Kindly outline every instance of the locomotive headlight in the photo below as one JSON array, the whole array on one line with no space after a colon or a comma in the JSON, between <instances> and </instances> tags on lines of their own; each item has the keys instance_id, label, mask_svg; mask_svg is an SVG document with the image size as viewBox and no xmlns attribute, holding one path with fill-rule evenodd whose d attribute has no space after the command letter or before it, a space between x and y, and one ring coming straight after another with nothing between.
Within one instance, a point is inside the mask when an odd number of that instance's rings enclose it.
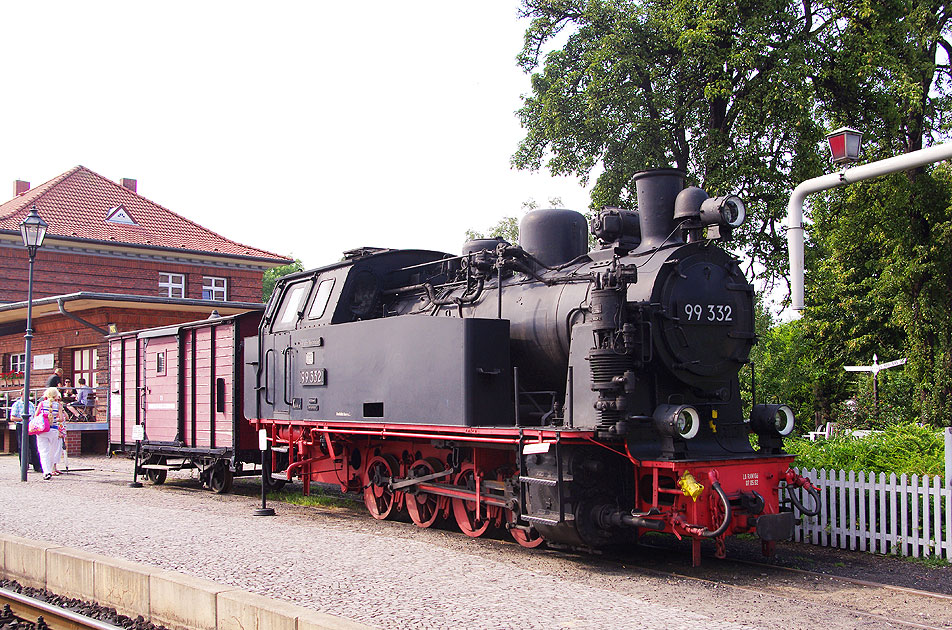
<instances>
[{"instance_id":1,"label":"locomotive headlight","mask_svg":"<svg viewBox=\"0 0 952 630\"><path fill-rule=\"evenodd\" d=\"M795 417L791 408L786 405L763 405L755 405L752 411L750 424L753 431L759 434L774 434L782 436L787 436L792 432L795 424Z\"/></svg>"},{"instance_id":2,"label":"locomotive headlight","mask_svg":"<svg viewBox=\"0 0 952 630\"><path fill-rule=\"evenodd\" d=\"M689 405L661 405L655 410L653 417L655 426L659 433L673 437L678 436L684 439L693 439L697 434L700 427L700 415L697 409Z\"/></svg>"},{"instance_id":3,"label":"locomotive headlight","mask_svg":"<svg viewBox=\"0 0 952 630\"><path fill-rule=\"evenodd\" d=\"M746 208L744 202L737 196L730 195L707 199L701 204L700 211L701 222L703 226L712 225L722 225L735 228L741 225L746 217Z\"/></svg>"}]
</instances>

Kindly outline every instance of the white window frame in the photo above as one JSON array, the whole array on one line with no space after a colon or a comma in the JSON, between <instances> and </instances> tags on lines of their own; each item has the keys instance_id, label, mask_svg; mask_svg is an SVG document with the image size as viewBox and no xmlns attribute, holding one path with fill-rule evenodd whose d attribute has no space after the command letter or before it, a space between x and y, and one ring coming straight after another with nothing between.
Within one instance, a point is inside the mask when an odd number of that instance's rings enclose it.
<instances>
[{"instance_id":1,"label":"white window frame","mask_svg":"<svg viewBox=\"0 0 952 630\"><path fill-rule=\"evenodd\" d=\"M166 272L159 272L159 280L158 284L161 296L172 298L185 298L185 274Z\"/></svg>"},{"instance_id":2,"label":"white window frame","mask_svg":"<svg viewBox=\"0 0 952 630\"><path fill-rule=\"evenodd\" d=\"M329 278L321 281L319 285L308 314L308 319L317 319L323 317L326 311L333 288L335 282L335 278Z\"/></svg>"},{"instance_id":3,"label":"white window frame","mask_svg":"<svg viewBox=\"0 0 952 630\"><path fill-rule=\"evenodd\" d=\"M72 352L73 362L72 381L74 387L77 387L79 379L82 378L86 381L86 386L94 388L98 387L98 347L74 348Z\"/></svg>"},{"instance_id":4,"label":"white window frame","mask_svg":"<svg viewBox=\"0 0 952 630\"><path fill-rule=\"evenodd\" d=\"M227 301L227 279L222 277L204 276L203 278L202 299L218 301ZM205 296L207 292L208 297Z\"/></svg>"},{"instance_id":5,"label":"white window frame","mask_svg":"<svg viewBox=\"0 0 952 630\"><path fill-rule=\"evenodd\" d=\"M26 357L25 353L20 353L16 354L10 354L10 371L15 372L24 372L26 363Z\"/></svg>"}]
</instances>

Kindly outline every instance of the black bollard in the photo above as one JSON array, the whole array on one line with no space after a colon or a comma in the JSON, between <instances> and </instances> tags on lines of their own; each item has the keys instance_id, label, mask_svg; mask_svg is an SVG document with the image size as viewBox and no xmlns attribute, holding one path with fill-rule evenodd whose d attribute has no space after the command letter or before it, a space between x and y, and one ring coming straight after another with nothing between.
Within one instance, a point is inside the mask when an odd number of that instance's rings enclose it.
<instances>
[{"instance_id":1,"label":"black bollard","mask_svg":"<svg viewBox=\"0 0 952 630\"><path fill-rule=\"evenodd\" d=\"M142 483L137 481L137 476L140 458L141 440L137 439L136 442L136 446L134 466L133 475L133 481L127 485L128 487L135 488L139 488L144 487ZM138 427L139 425L135 425Z\"/></svg>"},{"instance_id":2,"label":"black bollard","mask_svg":"<svg viewBox=\"0 0 952 630\"><path fill-rule=\"evenodd\" d=\"M267 482L270 476L269 448L266 429L259 429L259 448L261 451L261 463L262 471L261 478L261 507L254 511L254 516L270 516L275 515L274 509L266 506L266 498Z\"/></svg>"}]
</instances>

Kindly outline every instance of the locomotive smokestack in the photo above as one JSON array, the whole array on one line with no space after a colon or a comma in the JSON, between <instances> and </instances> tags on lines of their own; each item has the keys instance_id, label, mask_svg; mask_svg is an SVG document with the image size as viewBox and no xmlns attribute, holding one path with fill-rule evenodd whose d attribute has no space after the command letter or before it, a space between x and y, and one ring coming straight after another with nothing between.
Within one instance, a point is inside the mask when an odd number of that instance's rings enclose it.
<instances>
[{"instance_id":1,"label":"locomotive smokestack","mask_svg":"<svg viewBox=\"0 0 952 630\"><path fill-rule=\"evenodd\" d=\"M680 234L671 235L674 230L674 215L675 199L684 187L686 173L680 169L663 168L645 171L635 174L636 188L641 229L641 248L661 246L665 242L681 242Z\"/></svg>"}]
</instances>

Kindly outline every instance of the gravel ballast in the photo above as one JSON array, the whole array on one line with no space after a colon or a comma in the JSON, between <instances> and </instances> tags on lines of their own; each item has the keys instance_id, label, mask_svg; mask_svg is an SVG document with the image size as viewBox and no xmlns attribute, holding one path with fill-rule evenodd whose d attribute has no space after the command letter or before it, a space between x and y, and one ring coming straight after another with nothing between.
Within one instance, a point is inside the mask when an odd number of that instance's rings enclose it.
<instances>
[{"instance_id":1,"label":"gravel ballast","mask_svg":"<svg viewBox=\"0 0 952 630\"><path fill-rule=\"evenodd\" d=\"M777 625L777 602L756 594L725 599L721 592L671 578L590 563L586 556L528 550L501 540L472 540L449 528L422 530L409 523L378 522L358 510L317 508L274 504L276 517L257 517L252 514L260 502L245 482L245 494L214 495L184 473L170 474L166 485L130 488L132 461L120 458L88 457L70 459L70 467L90 469L46 480L32 472L27 483L20 482L17 457L0 455L0 531L142 563L214 581L382 628L444 628L593 629L600 628L721 629L770 627ZM816 628L816 616L786 611L784 628ZM824 628L878 627L858 624L855 618L830 614L824 617Z\"/></svg>"}]
</instances>

